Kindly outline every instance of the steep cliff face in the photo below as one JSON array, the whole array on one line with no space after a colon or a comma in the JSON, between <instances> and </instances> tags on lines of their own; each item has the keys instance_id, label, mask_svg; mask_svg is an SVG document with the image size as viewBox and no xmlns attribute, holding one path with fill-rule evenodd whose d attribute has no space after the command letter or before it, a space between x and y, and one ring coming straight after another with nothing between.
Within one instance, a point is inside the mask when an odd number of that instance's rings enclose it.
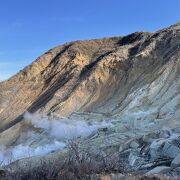
<instances>
[{"instance_id":1,"label":"steep cliff face","mask_svg":"<svg viewBox=\"0 0 180 180\"><path fill-rule=\"evenodd\" d=\"M179 23L168 28L152 33L137 32L124 37L117 37L93 40L71 42L50 50L40 57L30 65L8 80L0 83L0 127L1 131L7 129L22 120L24 112L28 111L32 113L37 112L48 115L55 114L61 116L68 116L74 112L90 112L99 113L104 115L117 117L128 113L134 115L139 113L143 116L155 118L168 118L176 121L179 117L180 101L180 25Z\"/></svg>"}]
</instances>

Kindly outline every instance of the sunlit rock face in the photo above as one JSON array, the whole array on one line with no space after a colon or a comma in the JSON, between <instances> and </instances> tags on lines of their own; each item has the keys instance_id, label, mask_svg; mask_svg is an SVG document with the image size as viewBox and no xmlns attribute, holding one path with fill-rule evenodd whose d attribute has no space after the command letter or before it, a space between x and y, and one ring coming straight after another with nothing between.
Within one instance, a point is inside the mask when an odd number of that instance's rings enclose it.
<instances>
[{"instance_id":1,"label":"sunlit rock face","mask_svg":"<svg viewBox=\"0 0 180 180\"><path fill-rule=\"evenodd\" d=\"M0 84L0 124L1 130L6 129L11 126L22 120L22 114L28 110L31 113L38 112L49 115L53 113L62 116L68 116L73 112L92 112L118 116L124 113L144 113L148 116L153 114L155 118L166 118L177 119L179 112L179 91L180 81L179 77L180 65L180 58L179 54L180 42L180 29L179 24L170 27L154 33L137 32L124 37L117 37L93 40L72 42L52 49L47 52L30 65L8 80Z\"/></svg>"},{"instance_id":2,"label":"sunlit rock face","mask_svg":"<svg viewBox=\"0 0 180 180\"><path fill-rule=\"evenodd\" d=\"M82 122L76 126L75 130L94 128L94 122L96 129L87 135L93 135L92 139L87 138L84 144L99 146L114 146L127 141L127 137L133 138L137 135L143 135L159 129L165 126L173 128L179 125L180 109L180 25L176 24L168 28L152 33L138 32L122 37L116 37L92 40L70 42L52 49L41 56L30 65L8 80L0 83L0 144L7 146L29 148L33 155L38 153L41 147L48 145L55 147L65 147L65 142L57 141L48 134L50 131L41 126L44 122L47 126L52 121L60 121L65 118L67 120L72 120L72 127L75 120ZM26 123L26 111L46 117L49 121L44 120L41 125L35 126L31 123ZM55 127L61 129L64 124L58 123ZM102 128L109 128L106 133L98 130ZM97 126L97 122L105 122L106 127L102 124ZM107 142L102 139L107 135L109 139ZM89 123L84 125L83 121Z\"/></svg>"}]
</instances>

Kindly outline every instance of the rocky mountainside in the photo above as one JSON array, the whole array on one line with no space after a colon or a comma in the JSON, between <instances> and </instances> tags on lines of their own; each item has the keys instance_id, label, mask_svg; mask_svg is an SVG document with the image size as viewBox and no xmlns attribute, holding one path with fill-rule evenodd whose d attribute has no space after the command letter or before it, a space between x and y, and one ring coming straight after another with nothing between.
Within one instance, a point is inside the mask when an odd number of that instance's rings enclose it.
<instances>
[{"instance_id":1,"label":"rocky mountainside","mask_svg":"<svg viewBox=\"0 0 180 180\"><path fill-rule=\"evenodd\" d=\"M99 120L107 119L110 123L115 122L116 134L110 134L113 142L122 132L126 134L125 127L132 128L131 138L138 132L143 136L148 129L151 132L163 127L173 128L178 126L180 114L180 22L169 27L154 33L140 32L136 32L127 36L90 40L70 42L52 49L41 56L30 65L8 80L0 83L0 143L6 145L16 145L20 142L24 142L26 138L22 140L21 134L31 127L23 122L25 113L38 114L42 116L50 117L53 121L53 117L59 118L80 119L84 121ZM93 143L96 143L97 138ZM91 140L87 139L88 143Z\"/></svg>"},{"instance_id":2,"label":"rocky mountainside","mask_svg":"<svg viewBox=\"0 0 180 180\"><path fill-rule=\"evenodd\" d=\"M63 116L68 116L73 112L93 112L111 115L118 115L124 112L134 112L141 111L149 113L154 113L154 117L165 118L168 114L174 118L180 108L178 100L179 94L179 72L180 24L178 24L154 33L137 32L124 37L117 37L85 41L79 41L68 43L50 50L40 57L30 65L8 80L0 84L0 127L3 129L10 124L21 120L21 116L24 112L28 111L33 113L38 111L48 115L54 113Z\"/></svg>"}]
</instances>

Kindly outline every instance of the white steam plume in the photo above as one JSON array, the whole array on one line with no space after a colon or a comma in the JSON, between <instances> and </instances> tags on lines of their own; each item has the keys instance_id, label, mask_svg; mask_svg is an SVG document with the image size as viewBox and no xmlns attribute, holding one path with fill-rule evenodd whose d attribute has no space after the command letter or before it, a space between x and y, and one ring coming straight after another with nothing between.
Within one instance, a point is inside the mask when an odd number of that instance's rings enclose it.
<instances>
[{"instance_id":1,"label":"white steam plume","mask_svg":"<svg viewBox=\"0 0 180 180\"><path fill-rule=\"evenodd\" d=\"M6 165L17 160L29 157L36 156L42 156L56 150L61 149L65 147L65 143L60 142L55 140L53 143L44 145L45 146L41 146L34 148L27 145L22 145L22 144L8 148L6 148L3 146L0 147L0 163L4 165Z\"/></svg>"},{"instance_id":2,"label":"white steam plume","mask_svg":"<svg viewBox=\"0 0 180 180\"><path fill-rule=\"evenodd\" d=\"M88 122L83 121L68 119L62 118L64 119L51 119L51 120L46 117L41 117L38 115L33 115L29 113L26 113L25 116L26 121L28 121L36 128L41 128L45 130L49 133L49 135L55 137L53 138L62 139L72 139L80 137L86 137L97 131L99 128L110 127L112 126L112 124L107 122L91 122L91 124L86 123Z\"/></svg>"},{"instance_id":3,"label":"white steam plume","mask_svg":"<svg viewBox=\"0 0 180 180\"><path fill-rule=\"evenodd\" d=\"M66 146L66 141L71 139L75 139L81 137L86 137L98 131L99 128L111 127L112 125L113 124L103 121L101 122L93 121L90 123L81 120L81 121L77 119L59 118L54 118L52 119L48 117L41 117L40 115L36 114L31 114L27 112L26 114L25 112L24 118L25 122L29 123L36 128L41 128L45 133L46 131L46 135L41 135L36 132L31 130L26 132L26 138L24 134L21 134L22 138L20 142L22 142L22 143L15 146L10 147L0 146L0 163L2 163L2 165L6 165L17 160L24 158L35 156L42 156L51 152L54 151L62 149ZM34 139L38 139L38 136L45 145L37 145L37 141ZM36 141L36 147L31 146L35 140ZM26 140L22 140L25 138Z\"/></svg>"}]
</instances>

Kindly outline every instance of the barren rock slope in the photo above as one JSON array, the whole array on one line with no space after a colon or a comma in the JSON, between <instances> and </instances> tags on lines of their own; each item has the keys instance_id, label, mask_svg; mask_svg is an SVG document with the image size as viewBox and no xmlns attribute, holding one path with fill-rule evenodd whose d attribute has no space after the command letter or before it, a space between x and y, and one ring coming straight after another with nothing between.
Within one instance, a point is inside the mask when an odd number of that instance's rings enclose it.
<instances>
[{"instance_id":1,"label":"barren rock slope","mask_svg":"<svg viewBox=\"0 0 180 180\"><path fill-rule=\"evenodd\" d=\"M178 120L180 112L180 24L179 23L170 27L154 33L137 32L123 37L117 37L93 40L79 41L68 43L50 50L40 57L30 65L8 80L0 83L0 126L1 132L16 124L23 119L23 113L28 111L33 113L37 111L42 114L50 115L54 114L62 116L68 116L73 112L91 112L100 113L106 116L112 116L117 117L128 113L134 116L139 114L144 117L150 117L156 119L163 119Z\"/></svg>"}]
</instances>

